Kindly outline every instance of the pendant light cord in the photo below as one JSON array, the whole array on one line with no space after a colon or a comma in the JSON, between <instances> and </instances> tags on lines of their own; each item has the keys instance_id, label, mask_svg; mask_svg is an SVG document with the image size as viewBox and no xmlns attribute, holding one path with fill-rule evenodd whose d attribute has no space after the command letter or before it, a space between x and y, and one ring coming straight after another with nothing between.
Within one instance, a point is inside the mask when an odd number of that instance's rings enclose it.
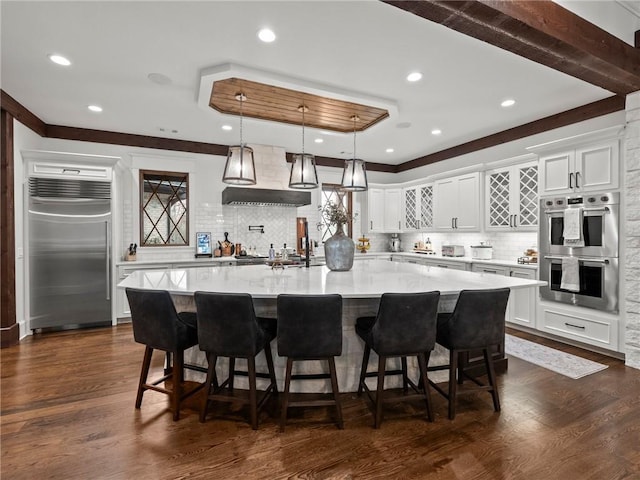
<instances>
[{"instance_id":1,"label":"pendant light cord","mask_svg":"<svg viewBox=\"0 0 640 480\"><path fill-rule=\"evenodd\" d=\"M243 112L244 94L240 92L239 99L241 105L240 108L240 146L242 149L243 145Z\"/></svg>"}]
</instances>

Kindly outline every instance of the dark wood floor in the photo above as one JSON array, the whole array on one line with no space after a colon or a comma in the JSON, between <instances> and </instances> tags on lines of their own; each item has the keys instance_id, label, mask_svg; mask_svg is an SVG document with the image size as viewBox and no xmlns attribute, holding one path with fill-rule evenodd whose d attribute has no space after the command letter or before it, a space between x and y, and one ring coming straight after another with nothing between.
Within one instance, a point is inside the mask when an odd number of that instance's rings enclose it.
<instances>
[{"instance_id":1,"label":"dark wood floor","mask_svg":"<svg viewBox=\"0 0 640 480\"><path fill-rule=\"evenodd\" d=\"M128 479L132 478L281 479L528 479L640 479L640 371L625 367L621 361L566 346L561 349L610 365L608 369L576 381L511 357L508 372L500 377L503 412L494 414L488 393L461 399L455 421L447 420L445 399L434 393L436 422L426 423L421 403L399 407L387 412L381 430L372 430L372 418L364 399L343 393L345 429L340 432L332 422L332 410L324 409L295 413L284 434L277 432L277 404L262 414L260 429L253 432L244 418L225 410L225 418L211 418L202 425L195 410L186 408L180 421L172 422L166 396L147 391L141 410L134 410L135 390L144 348L133 342L129 324L112 328L48 334L31 337L17 346L1 350L1 473L3 479ZM540 340L557 348L556 342Z\"/></svg>"}]
</instances>

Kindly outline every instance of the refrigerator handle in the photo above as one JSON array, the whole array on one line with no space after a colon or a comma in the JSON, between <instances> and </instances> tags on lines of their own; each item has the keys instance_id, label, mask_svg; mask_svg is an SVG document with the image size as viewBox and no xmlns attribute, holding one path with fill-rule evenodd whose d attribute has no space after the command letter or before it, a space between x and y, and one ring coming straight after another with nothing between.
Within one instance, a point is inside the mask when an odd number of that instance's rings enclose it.
<instances>
[{"instance_id":1,"label":"refrigerator handle","mask_svg":"<svg viewBox=\"0 0 640 480\"><path fill-rule=\"evenodd\" d=\"M105 231L106 239L105 246L106 250L105 254L106 260L106 300L111 300L111 287L110 280L111 276L110 267L110 241L111 243L110 234L109 221L105 221Z\"/></svg>"}]
</instances>

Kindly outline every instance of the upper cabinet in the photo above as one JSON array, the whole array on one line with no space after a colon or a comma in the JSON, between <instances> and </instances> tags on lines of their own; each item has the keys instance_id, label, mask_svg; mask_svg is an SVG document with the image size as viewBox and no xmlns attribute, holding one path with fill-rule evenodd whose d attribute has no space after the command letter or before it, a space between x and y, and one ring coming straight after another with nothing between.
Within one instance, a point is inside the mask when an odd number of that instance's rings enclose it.
<instances>
[{"instance_id":1,"label":"upper cabinet","mask_svg":"<svg viewBox=\"0 0 640 480\"><path fill-rule=\"evenodd\" d=\"M538 223L538 162L533 162L526 163L489 171L485 175L486 186L485 191L485 226L487 231L536 230Z\"/></svg>"},{"instance_id":2,"label":"upper cabinet","mask_svg":"<svg viewBox=\"0 0 640 480\"><path fill-rule=\"evenodd\" d=\"M430 230L433 226L433 184L426 184L403 188L403 203L404 203L402 228L404 232Z\"/></svg>"},{"instance_id":3,"label":"upper cabinet","mask_svg":"<svg viewBox=\"0 0 640 480\"><path fill-rule=\"evenodd\" d=\"M368 228L368 232L379 233L392 233L401 231L402 206L402 189L398 188L372 188L370 187L367 192L367 222L362 224L364 228Z\"/></svg>"},{"instance_id":4,"label":"upper cabinet","mask_svg":"<svg viewBox=\"0 0 640 480\"><path fill-rule=\"evenodd\" d=\"M619 139L610 139L546 154L540 155L541 195L568 194L592 191L607 191L619 188Z\"/></svg>"},{"instance_id":5,"label":"upper cabinet","mask_svg":"<svg viewBox=\"0 0 640 480\"><path fill-rule=\"evenodd\" d=\"M479 180L481 175L477 172L467 174L438 180L434 184L433 196L434 200L434 229L442 231L480 231L480 213Z\"/></svg>"}]
</instances>

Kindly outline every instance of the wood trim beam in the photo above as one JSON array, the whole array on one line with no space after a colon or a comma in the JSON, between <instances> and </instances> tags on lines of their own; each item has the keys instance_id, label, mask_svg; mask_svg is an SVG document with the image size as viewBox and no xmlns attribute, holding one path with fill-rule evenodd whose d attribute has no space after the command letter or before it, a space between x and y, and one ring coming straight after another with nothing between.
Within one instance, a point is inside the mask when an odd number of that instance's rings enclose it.
<instances>
[{"instance_id":1,"label":"wood trim beam","mask_svg":"<svg viewBox=\"0 0 640 480\"><path fill-rule=\"evenodd\" d=\"M317 166L321 166L339 168L343 168L346 160L331 157L315 156L315 161ZM397 173L397 166L388 164L366 162L366 169L369 171L374 171L390 173ZM292 163L294 153L286 152L286 160L288 163Z\"/></svg>"},{"instance_id":2,"label":"wood trim beam","mask_svg":"<svg viewBox=\"0 0 640 480\"><path fill-rule=\"evenodd\" d=\"M4 91L0 89L0 101L1 109L11 114L13 118L14 118L29 128L42 137L47 137L47 125L39 118L27 109Z\"/></svg>"},{"instance_id":3,"label":"wood trim beam","mask_svg":"<svg viewBox=\"0 0 640 480\"><path fill-rule=\"evenodd\" d=\"M640 30L639 30L635 32L635 39L634 37L635 43L635 47L636 49L640 49Z\"/></svg>"},{"instance_id":4,"label":"wood trim beam","mask_svg":"<svg viewBox=\"0 0 640 480\"><path fill-rule=\"evenodd\" d=\"M473 0L465 1L420 0L414 1L383 0L384 2L528 59L605 89L618 95L625 95L640 90L640 51L628 44L552 1Z\"/></svg>"},{"instance_id":5,"label":"wood trim beam","mask_svg":"<svg viewBox=\"0 0 640 480\"><path fill-rule=\"evenodd\" d=\"M620 96L614 96L550 116L478 139L466 143L409 161L399 165L397 171L402 172L434 163L494 146L579 122L625 109L625 98Z\"/></svg>"},{"instance_id":6,"label":"wood trim beam","mask_svg":"<svg viewBox=\"0 0 640 480\"><path fill-rule=\"evenodd\" d=\"M200 154L221 155L226 157L228 150L228 146L208 143L139 135L72 127L53 125L47 125L47 137L79 141L138 147L195 153Z\"/></svg>"},{"instance_id":7,"label":"wood trim beam","mask_svg":"<svg viewBox=\"0 0 640 480\"><path fill-rule=\"evenodd\" d=\"M19 337L19 327L16 321L15 274L15 231L14 198L14 168L13 115L3 107L0 113L0 138L1 142L0 161L0 348L18 343Z\"/></svg>"}]
</instances>

